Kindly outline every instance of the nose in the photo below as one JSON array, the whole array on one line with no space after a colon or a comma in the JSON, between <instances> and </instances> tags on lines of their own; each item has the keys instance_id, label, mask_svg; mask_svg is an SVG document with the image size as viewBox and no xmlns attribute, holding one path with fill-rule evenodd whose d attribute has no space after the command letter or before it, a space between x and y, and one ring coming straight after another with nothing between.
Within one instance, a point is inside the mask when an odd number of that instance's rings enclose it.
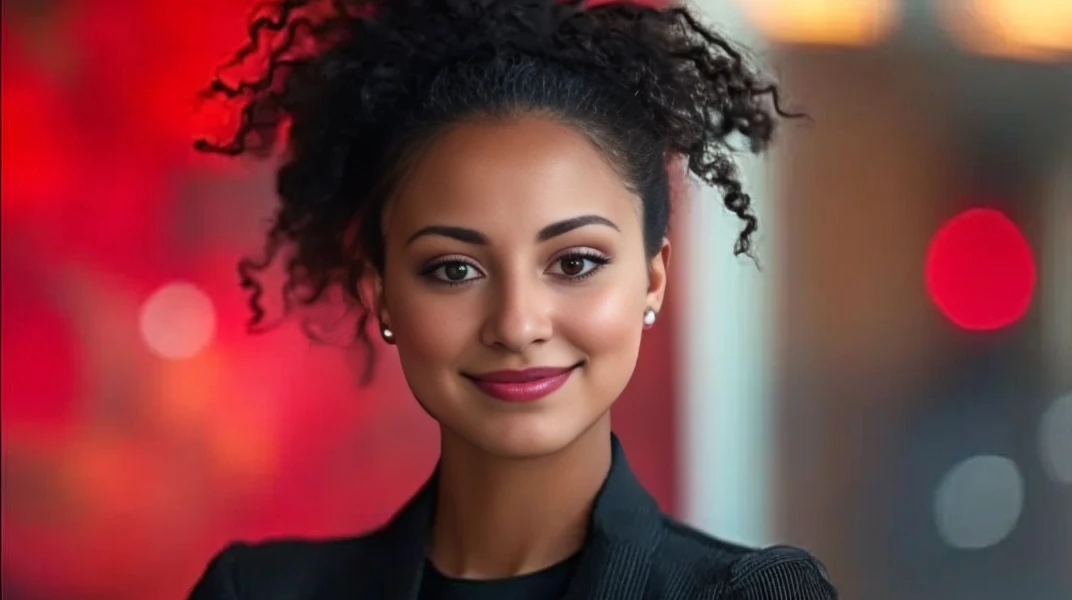
<instances>
[{"instance_id":1,"label":"nose","mask_svg":"<svg viewBox=\"0 0 1072 600\"><path fill-rule=\"evenodd\" d=\"M492 297L489 302L488 314L482 332L482 337L485 344L515 353L522 353L531 346L548 340L552 336L553 330L552 308L551 303L537 277L513 274L500 278L493 288Z\"/></svg>"}]
</instances>

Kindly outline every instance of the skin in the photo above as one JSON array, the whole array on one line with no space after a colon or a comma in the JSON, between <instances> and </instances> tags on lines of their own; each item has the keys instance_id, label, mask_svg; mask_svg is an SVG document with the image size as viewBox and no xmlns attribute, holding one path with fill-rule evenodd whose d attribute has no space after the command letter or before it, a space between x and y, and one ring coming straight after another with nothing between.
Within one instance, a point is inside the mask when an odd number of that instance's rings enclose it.
<instances>
[{"instance_id":1,"label":"skin","mask_svg":"<svg viewBox=\"0 0 1072 600\"><path fill-rule=\"evenodd\" d=\"M423 409L441 425L441 475L435 522L429 541L429 558L446 575L477 580L533 572L565 559L581 548L593 500L610 467L610 408L628 383L637 362L645 308L662 308L670 249L668 240L651 261L644 254L640 201L588 139L572 128L545 117L530 116L507 120L480 120L457 123L420 154L383 213L386 265L376 282L377 317L392 330L406 380ZM563 387L536 402L507 403L484 394L463 375L540 366L577 366ZM540 230L581 216L589 221L549 237ZM447 226L472 230L461 238L434 228Z\"/></svg>"}]
</instances>

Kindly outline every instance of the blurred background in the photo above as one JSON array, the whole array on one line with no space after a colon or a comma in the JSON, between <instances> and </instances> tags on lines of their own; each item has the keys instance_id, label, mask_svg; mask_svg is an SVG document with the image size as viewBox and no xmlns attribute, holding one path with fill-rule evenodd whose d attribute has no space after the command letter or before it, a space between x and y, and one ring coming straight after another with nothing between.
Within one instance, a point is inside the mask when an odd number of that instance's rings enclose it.
<instances>
[{"instance_id":1,"label":"blurred background","mask_svg":"<svg viewBox=\"0 0 1072 600\"><path fill-rule=\"evenodd\" d=\"M637 472L666 510L716 535L748 544L794 543L817 553L849 600L1062 600L1072 597L1072 246L1072 0L698 0L693 3L726 33L750 47L784 84L783 101L811 118L787 125L773 153L741 162L760 211L760 269L730 254L737 225L711 192L698 189L678 207L671 305L645 340L637 375L615 410L615 423ZM292 322L260 337L244 333L246 311L233 268L239 255L257 250L274 201L271 165L198 156L191 151L193 95L240 40L250 0L5 0L2 27L2 593L4 600L182 599L213 553L230 539L350 534L382 523L424 480L436 460L437 430L411 399L390 349L382 348L375 383L363 389L344 351L309 343Z\"/></svg>"}]
</instances>

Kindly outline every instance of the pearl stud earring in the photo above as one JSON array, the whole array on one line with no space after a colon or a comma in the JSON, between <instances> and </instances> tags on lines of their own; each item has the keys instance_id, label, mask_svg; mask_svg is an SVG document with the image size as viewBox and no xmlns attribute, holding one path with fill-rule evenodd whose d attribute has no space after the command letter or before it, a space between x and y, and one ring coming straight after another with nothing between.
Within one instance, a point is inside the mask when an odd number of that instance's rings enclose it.
<instances>
[{"instance_id":1,"label":"pearl stud earring","mask_svg":"<svg viewBox=\"0 0 1072 600\"><path fill-rule=\"evenodd\" d=\"M650 329L655 324L657 313L654 309L649 307L644 311L643 318L644 329Z\"/></svg>"},{"instance_id":2,"label":"pearl stud earring","mask_svg":"<svg viewBox=\"0 0 1072 600\"><path fill-rule=\"evenodd\" d=\"M385 325L381 325L381 336L384 341L389 344L394 344L394 334L392 330Z\"/></svg>"}]
</instances>

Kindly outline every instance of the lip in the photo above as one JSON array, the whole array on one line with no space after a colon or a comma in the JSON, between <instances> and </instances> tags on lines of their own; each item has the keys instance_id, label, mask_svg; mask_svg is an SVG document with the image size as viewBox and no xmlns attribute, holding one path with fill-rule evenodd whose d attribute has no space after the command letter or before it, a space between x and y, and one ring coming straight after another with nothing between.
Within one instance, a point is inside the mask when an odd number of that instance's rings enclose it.
<instances>
[{"instance_id":1,"label":"lip","mask_svg":"<svg viewBox=\"0 0 1072 600\"><path fill-rule=\"evenodd\" d=\"M505 370L466 376L475 386L488 395L507 402L532 402L547 396L562 387L579 364L568 367L540 367L521 370Z\"/></svg>"}]
</instances>

